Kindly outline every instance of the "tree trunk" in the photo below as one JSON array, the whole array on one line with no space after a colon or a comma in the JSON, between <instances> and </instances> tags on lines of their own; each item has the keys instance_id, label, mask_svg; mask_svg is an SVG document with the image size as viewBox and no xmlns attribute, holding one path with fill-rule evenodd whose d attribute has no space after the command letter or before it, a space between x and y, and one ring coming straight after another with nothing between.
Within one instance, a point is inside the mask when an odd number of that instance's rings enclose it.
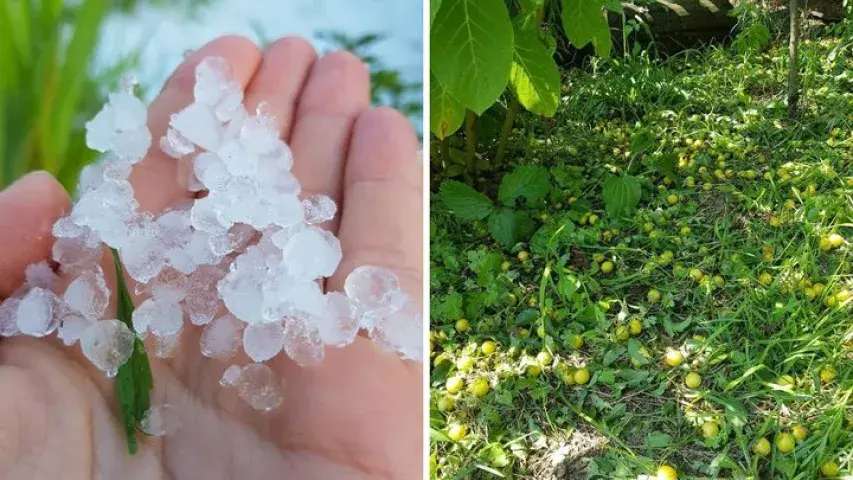
<instances>
[{"instance_id":1,"label":"tree trunk","mask_svg":"<svg viewBox=\"0 0 853 480\"><path fill-rule=\"evenodd\" d=\"M797 112L800 94L800 81L798 56L800 31L800 22L798 4L798 0L790 0L789 4L790 26L789 49L789 65L788 88L788 111L789 117L794 116Z\"/></svg>"}]
</instances>

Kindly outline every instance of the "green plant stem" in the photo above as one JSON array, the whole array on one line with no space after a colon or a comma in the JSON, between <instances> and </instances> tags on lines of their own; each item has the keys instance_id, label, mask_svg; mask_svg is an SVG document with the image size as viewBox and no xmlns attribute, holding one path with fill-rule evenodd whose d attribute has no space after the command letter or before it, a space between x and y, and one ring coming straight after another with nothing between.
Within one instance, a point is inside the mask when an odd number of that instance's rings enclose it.
<instances>
[{"instance_id":1,"label":"green plant stem","mask_svg":"<svg viewBox=\"0 0 853 480\"><path fill-rule=\"evenodd\" d=\"M518 106L518 98L514 95L510 94L510 98L507 106L507 110L504 123L501 131L495 161L495 165L501 165L503 162L510 134L517 114Z\"/></svg>"},{"instance_id":2,"label":"green plant stem","mask_svg":"<svg viewBox=\"0 0 853 480\"><path fill-rule=\"evenodd\" d=\"M466 115L466 146L465 161L472 179L472 181L476 179L477 174L476 163L476 132L475 128L476 120L476 115L473 111L467 110Z\"/></svg>"},{"instance_id":3,"label":"green plant stem","mask_svg":"<svg viewBox=\"0 0 853 480\"><path fill-rule=\"evenodd\" d=\"M440 151L444 169L447 169L451 163L449 143L449 137L444 137L440 142Z\"/></svg>"}]
</instances>

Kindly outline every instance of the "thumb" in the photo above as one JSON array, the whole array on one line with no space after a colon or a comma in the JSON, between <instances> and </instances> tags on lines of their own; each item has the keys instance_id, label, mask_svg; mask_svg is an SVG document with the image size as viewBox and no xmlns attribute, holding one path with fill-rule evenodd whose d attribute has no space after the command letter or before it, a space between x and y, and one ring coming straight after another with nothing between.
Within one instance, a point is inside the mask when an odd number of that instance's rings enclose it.
<instances>
[{"instance_id":1,"label":"thumb","mask_svg":"<svg viewBox=\"0 0 853 480\"><path fill-rule=\"evenodd\" d=\"M63 187L47 172L32 172L18 180L6 189L0 192L0 299L10 295L24 281L24 269L30 264L50 257L53 240L51 232L53 224L69 207L69 198Z\"/></svg>"}]
</instances>

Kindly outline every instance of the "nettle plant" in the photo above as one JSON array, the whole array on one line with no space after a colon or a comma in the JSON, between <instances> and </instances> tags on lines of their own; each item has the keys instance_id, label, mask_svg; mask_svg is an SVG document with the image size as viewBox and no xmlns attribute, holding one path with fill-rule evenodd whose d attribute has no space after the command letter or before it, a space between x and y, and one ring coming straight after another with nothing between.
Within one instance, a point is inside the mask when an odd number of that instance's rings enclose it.
<instances>
[{"instance_id":1,"label":"nettle plant","mask_svg":"<svg viewBox=\"0 0 853 480\"><path fill-rule=\"evenodd\" d=\"M561 92L560 72L554 57L558 40L551 33L561 28L544 28L546 19L560 19L559 24L570 44L579 49L591 44L599 56L609 57L611 48L611 35L605 11L623 12L620 2L612 0L437 0L431 2L431 78L430 97L431 107L430 130L440 140L446 139L466 124L466 136L469 142L469 152L466 159L473 171L473 133L475 120L506 94L507 110L497 154L498 159L502 158L508 136L519 104L531 112L552 117L559 106Z\"/></svg>"},{"instance_id":2,"label":"nettle plant","mask_svg":"<svg viewBox=\"0 0 853 480\"><path fill-rule=\"evenodd\" d=\"M441 197L449 209L460 219L469 221L488 219L488 229L493 238L503 246L508 248L530 236L535 229L535 223L527 211L517 208L518 199L524 198L528 204L543 199L551 190L550 173L542 166L519 166L511 174L504 176L499 186L497 204L484 194L461 182L449 179L441 184Z\"/></svg>"}]
</instances>

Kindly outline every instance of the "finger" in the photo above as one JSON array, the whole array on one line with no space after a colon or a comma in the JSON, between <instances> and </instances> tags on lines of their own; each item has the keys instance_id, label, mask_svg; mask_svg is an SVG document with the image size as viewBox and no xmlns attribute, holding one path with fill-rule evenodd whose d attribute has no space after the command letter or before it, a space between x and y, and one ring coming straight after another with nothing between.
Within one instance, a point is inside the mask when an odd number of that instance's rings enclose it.
<instances>
[{"instance_id":1,"label":"finger","mask_svg":"<svg viewBox=\"0 0 853 480\"><path fill-rule=\"evenodd\" d=\"M274 42L263 52L263 59L246 90L245 103L248 111L253 112L259 103L266 102L270 107L270 113L275 116L280 133L285 142L289 139L298 98L303 89L312 66L316 59L316 53L312 45L305 39L298 37L285 37Z\"/></svg>"},{"instance_id":2,"label":"finger","mask_svg":"<svg viewBox=\"0 0 853 480\"><path fill-rule=\"evenodd\" d=\"M135 166L130 177L130 181L134 188L135 197L139 202L141 209L157 213L182 199L192 198L192 194L178 182L178 162L164 153L159 149L159 140L166 132L171 115L181 110L193 101L193 88L195 81L195 69L199 62L208 56L219 56L226 60L230 66L234 80L243 88L248 84L260 62L261 54L257 46L249 39L238 36L224 36L210 42L194 52L179 66L150 107L148 124L152 134L152 145L145 159Z\"/></svg>"},{"instance_id":3,"label":"finger","mask_svg":"<svg viewBox=\"0 0 853 480\"><path fill-rule=\"evenodd\" d=\"M57 218L70 208L68 195L60 184L47 172L33 172L18 180L0 194L0 259L0 298L10 295L23 283L25 268L30 264L50 257L53 242L52 227Z\"/></svg>"},{"instance_id":4,"label":"finger","mask_svg":"<svg viewBox=\"0 0 853 480\"><path fill-rule=\"evenodd\" d=\"M314 62L297 109L291 144L294 157L293 172L302 185L303 197L318 193L330 196L338 203L341 195L343 170L353 125L359 114L368 108L370 99L368 69L358 58L348 52L338 52L326 56ZM337 219L326 226L332 231L336 231Z\"/></svg>"},{"instance_id":5,"label":"finger","mask_svg":"<svg viewBox=\"0 0 853 480\"><path fill-rule=\"evenodd\" d=\"M421 299L423 245L422 166L415 160L419 145L415 134L408 120L400 113L390 108L380 107L362 114L356 122L344 176L343 210L338 234L343 248L343 260L335 275L327 281L329 290L340 290L347 275L355 268L362 265L373 265L389 268L399 276L402 288L415 299Z\"/></svg>"}]
</instances>

